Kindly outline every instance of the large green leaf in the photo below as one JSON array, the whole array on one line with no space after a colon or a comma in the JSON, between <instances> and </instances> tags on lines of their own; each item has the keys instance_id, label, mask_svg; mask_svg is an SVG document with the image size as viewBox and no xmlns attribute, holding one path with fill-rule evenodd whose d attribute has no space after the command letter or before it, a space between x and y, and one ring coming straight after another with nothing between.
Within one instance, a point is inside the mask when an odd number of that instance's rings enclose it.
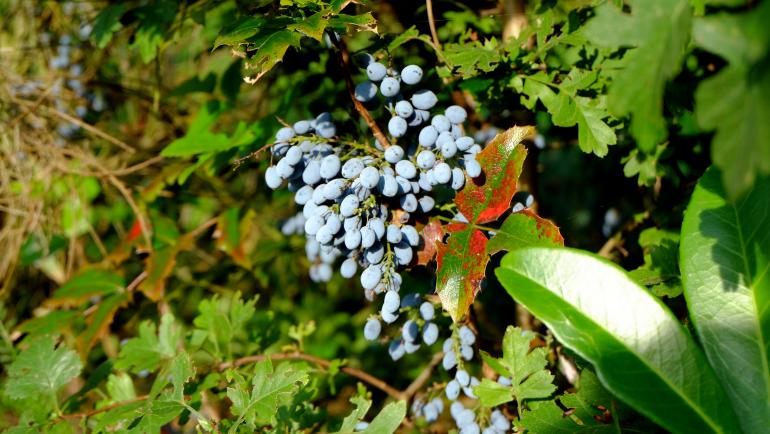
<instances>
[{"instance_id":1,"label":"large green leaf","mask_svg":"<svg viewBox=\"0 0 770 434\"><path fill-rule=\"evenodd\" d=\"M531 247L512 251L505 256L496 272L500 281L515 300L523 305L548 326L560 342L594 364L600 379L610 392L671 432L680 433L731 433L739 431L737 421L725 393L703 354L673 315L660 301L633 281L618 266L595 255L567 248Z\"/></svg>"},{"instance_id":2,"label":"large green leaf","mask_svg":"<svg viewBox=\"0 0 770 434\"><path fill-rule=\"evenodd\" d=\"M732 401L745 432L750 433L766 432L770 426L770 178L761 178L745 198L733 204L727 201L718 170L708 169L696 188L684 219L680 252L685 294L693 322L704 346L706 354Z\"/></svg>"},{"instance_id":3,"label":"large green leaf","mask_svg":"<svg viewBox=\"0 0 770 434\"><path fill-rule=\"evenodd\" d=\"M626 66L615 75L608 94L608 107L611 113L617 116L632 115L630 130L642 150L652 152L656 145L666 139L667 128L663 113L663 99L666 82L678 74L689 36L692 12L688 0L635 0L630 2L631 13L623 12L609 1L596 8L596 16L587 23L585 33L589 40L598 46L615 48L626 47L632 48L625 54Z\"/></svg>"},{"instance_id":4,"label":"large green leaf","mask_svg":"<svg viewBox=\"0 0 770 434\"><path fill-rule=\"evenodd\" d=\"M757 175L770 173L770 110L770 34L767 30L767 24L770 20L770 2L762 2L756 10L741 14L718 14L696 19L693 29L694 42L700 47L719 55L728 61L728 65L717 74L701 82L696 92L696 118L701 127L708 130L716 130L711 153L714 164L721 169L727 192L731 198L736 198L750 187Z\"/></svg>"}]
</instances>

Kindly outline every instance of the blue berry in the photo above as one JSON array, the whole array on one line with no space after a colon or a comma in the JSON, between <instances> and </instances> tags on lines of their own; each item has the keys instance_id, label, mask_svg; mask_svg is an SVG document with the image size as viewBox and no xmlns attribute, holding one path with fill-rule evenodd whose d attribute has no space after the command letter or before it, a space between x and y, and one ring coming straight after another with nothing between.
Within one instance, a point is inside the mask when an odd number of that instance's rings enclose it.
<instances>
[{"instance_id":1,"label":"blue berry","mask_svg":"<svg viewBox=\"0 0 770 434\"><path fill-rule=\"evenodd\" d=\"M403 82L409 85L413 85L419 83L422 78L423 74L422 70L419 66L415 65L409 65L402 69L401 74L401 78Z\"/></svg>"},{"instance_id":2,"label":"blue berry","mask_svg":"<svg viewBox=\"0 0 770 434\"><path fill-rule=\"evenodd\" d=\"M387 68L382 64L378 62L372 62L367 66L366 70L368 78L373 81L381 81L386 76L387 72Z\"/></svg>"},{"instance_id":3,"label":"blue berry","mask_svg":"<svg viewBox=\"0 0 770 434\"><path fill-rule=\"evenodd\" d=\"M381 322L374 318L370 318L366 323L364 329L364 335L365 339L372 341L377 339L379 337L381 330Z\"/></svg>"}]
</instances>

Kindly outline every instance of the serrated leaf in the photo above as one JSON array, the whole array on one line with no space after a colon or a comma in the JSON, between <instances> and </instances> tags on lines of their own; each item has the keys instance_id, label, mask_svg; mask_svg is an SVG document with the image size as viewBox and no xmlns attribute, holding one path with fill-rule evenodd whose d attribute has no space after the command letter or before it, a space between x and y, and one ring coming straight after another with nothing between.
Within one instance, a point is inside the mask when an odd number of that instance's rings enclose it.
<instances>
[{"instance_id":1,"label":"serrated leaf","mask_svg":"<svg viewBox=\"0 0 770 434\"><path fill-rule=\"evenodd\" d=\"M679 234L675 232L653 228L648 228L641 232L639 238L639 243L643 250L644 264L636 269L629 272L629 276L642 285L649 287L656 296L676 297L682 293L682 289L678 262Z\"/></svg>"},{"instance_id":2,"label":"serrated leaf","mask_svg":"<svg viewBox=\"0 0 770 434\"><path fill-rule=\"evenodd\" d=\"M148 320L140 324L138 336L129 340L121 349L118 359L115 363L115 369L129 369L133 372L137 373L143 370L154 371L163 359L169 360L177 354L176 345L182 335L174 323L174 317L166 313L161 319L160 326L156 333L156 326Z\"/></svg>"},{"instance_id":3,"label":"serrated leaf","mask_svg":"<svg viewBox=\"0 0 770 434\"><path fill-rule=\"evenodd\" d=\"M767 430L770 410L770 178L760 178L741 200L731 204L720 180L722 176L716 168L710 168L698 183L684 217L680 253L685 294L691 318L709 359L729 396L745 433L759 433Z\"/></svg>"},{"instance_id":4,"label":"serrated leaf","mask_svg":"<svg viewBox=\"0 0 770 434\"><path fill-rule=\"evenodd\" d=\"M123 290L125 286L124 280L121 276L110 270L94 269L87 269L72 277L54 292L53 300L78 302L94 296L106 296Z\"/></svg>"},{"instance_id":5,"label":"serrated leaf","mask_svg":"<svg viewBox=\"0 0 770 434\"><path fill-rule=\"evenodd\" d=\"M509 209L511 200L517 189L518 181L527 151L521 143L525 138L534 135L534 127L525 126L511 128L497 135L476 157L481 166L483 173L478 179L466 179L465 187L456 195L455 202L459 210L470 222L481 224L494 221Z\"/></svg>"},{"instance_id":6,"label":"serrated leaf","mask_svg":"<svg viewBox=\"0 0 770 434\"><path fill-rule=\"evenodd\" d=\"M371 400L365 398L357 395L351 398L351 403L355 404L355 409L347 416L343 420L342 426L336 434L340 434L353 432L357 424L362 421L371 406Z\"/></svg>"},{"instance_id":7,"label":"serrated leaf","mask_svg":"<svg viewBox=\"0 0 770 434\"><path fill-rule=\"evenodd\" d=\"M100 11L94 20L93 25L93 29L90 36L98 48L105 48L112 38L114 33L120 30L122 27L120 20L127 10L129 6L125 3L110 4Z\"/></svg>"},{"instance_id":8,"label":"serrated leaf","mask_svg":"<svg viewBox=\"0 0 770 434\"><path fill-rule=\"evenodd\" d=\"M381 412L372 420L367 428L364 432L367 434L392 434L399 428L406 415L406 401L400 400L402 401L392 402L385 406Z\"/></svg>"},{"instance_id":9,"label":"serrated leaf","mask_svg":"<svg viewBox=\"0 0 770 434\"><path fill-rule=\"evenodd\" d=\"M477 75L481 72L489 72L493 70L501 59L500 54L494 46L494 43L488 42L483 45L479 42L468 44L457 44L447 45L444 49L444 54L446 58L454 68L458 68L456 72L464 77L471 77Z\"/></svg>"},{"instance_id":10,"label":"serrated leaf","mask_svg":"<svg viewBox=\"0 0 770 434\"><path fill-rule=\"evenodd\" d=\"M148 63L155 59L162 44L164 43L168 29L176 16L176 11L177 3L170 0L159 0L142 7L136 9L140 24L134 35L132 47L138 49L143 62Z\"/></svg>"},{"instance_id":11,"label":"serrated leaf","mask_svg":"<svg viewBox=\"0 0 770 434\"><path fill-rule=\"evenodd\" d=\"M245 69L253 71L252 77L247 80L250 84L254 83L282 60L289 47L299 47L302 35L296 32L289 30L271 30L257 36L250 41L250 47L253 46L256 51L253 56L244 62Z\"/></svg>"},{"instance_id":12,"label":"serrated leaf","mask_svg":"<svg viewBox=\"0 0 770 434\"><path fill-rule=\"evenodd\" d=\"M706 130L716 130L712 143L711 155L713 163L722 170L723 181L729 197L734 200L750 188L757 176L770 173L770 120L770 64L767 53L770 49L770 33L765 29L770 18L770 4L762 1L754 11L740 14L722 13L696 19L693 28L693 36L697 46L722 56L730 63L718 73L701 82L695 93L695 114L699 126Z\"/></svg>"},{"instance_id":13,"label":"serrated leaf","mask_svg":"<svg viewBox=\"0 0 770 434\"><path fill-rule=\"evenodd\" d=\"M419 31L416 27L413 26L408 29L398 34L388 45L388 51L392 52L404 44L412 40L421 39Z\"/></svg>"},{"instance_id":14,"label":"serrated leaf","mask_svg":"<svg viewBox=\"0 0 770 434\"><path fill-rule=\"evenodd\" d=\"M499 229L495 231L495 235L490 239L487 245L487 252L491 255L501 251L509 251L518 248L533 246L560 246L564 245L564 240L558 228L550 220L544 219L528 209L515 213L507 217Z\"/></svg>"},{"instance_id":15,"label":"serrated leaf","mask_svg":"<svg viewBox=\"0 0 770 434\"><path fill-rule=\"evenodd\" d=\"M730 407L725 405L728 399L703 354L670 311L656 298L629 278L618 266L595 255L568 248L531 247L512 251L505 256L496 272L498 279L513 298L546 324L560 342L594 365L601 381L609 391L666 429L674 433L739 432L737 418Z\"/></svg>"},{"instance_id":16,"label":"serrated leaf","mask_svg":"<svg viewBox=\"0 0 770 434\"><path fill-rule=\"evenodd\" d=\"M10 398L18 400L34 399L41 403L45 403L46 408L53 408L55 396L60 389L81 373L82 364L76 353L62 346L56 347L53 337L47 336L32 341L27 349L23 350L14 361L7 368L8 378L4 386L4 394Z\"/></svg>"},{"instance_id":17,"label":"serrated leaf","mask_svg":"<svg viewBox=\"0 0 770 434\"><path fill-rule=\"evenodd\" d=\"M193 321L194 325L206 334L208 341L212 343L214 347L213 351L215 356L220 357L225 356L229 357L232 353L231 346L234 339L247 336L246 325L254 316L256 312L255 306L257 297L245 302L241 299L239 291L230 298L221 299L216 295L212 298L202 300L198 307L199 313Z\"/></svg>"},{"instance_id":18,"label":"serrated leaf","mask_svg":"<svg viewBox=\"0 0 770 434\"><path fill-rule=\"evenodd\" d=\"M560 86L554 85L544 73L538 75L525 78L522 91L532 98L536 98L540 100L551 115L554 125L564 127L578 126L578 144L583 152L592 153L602 157L607 154L609 145L614 145L617 140L614 130L604 121L610 116L604 105L603 98L590 98L577 95L576 91L580 89L580 77L568 85ZM552 91L551 86L558 87L558 92ZM584 74L584 77L590 77L585 81L590 81L591 74Z\"/></svg>"},{"instance_id":19,"label":"serrated leaf","mask_svg":"<svg viewBox=\"0 0 770 434\"><path fill-rule=\"evenodd\" d=\"M595 375L587 370L583 370L580 376L576 392L563 394L558 399L562 406L566 408L566 412L558 405L556 400L536 402L530 403L530 411L524 411L516 424L517 428L526 430L533 433L565 434L582 433L621 433L618 427L609 423L619 415L609 413L607 409L611 408L611 396L602 388Z\"/></svg>"},{"instance_id":20,"label":"serrated leaf","mask_svg":"<svg viewBox=\"0 0 770 434\"><path fill-rule=\"evenodd\" d=\"M346 29L369 31L376 33L378 33L376 20L373 16L371 12L365 12L367 13L356 15L339 14L332 17L329 21L330 26L343 30Z\"/></svg>"},{"instance_id":21,"label":"serrated leaf","mask_svg":"<svg viewBox=\"0 0 770 434\"><path fill-rule=\"evenodd\" d=\"M444 235L444 231L440 221L434 219L424 226L421 232L421 244L417 252L417 265L427 265L436 255L437 249L437 245L442 242Z\"/></svg>"},{"instance_id":22,"label":"serrated leaf","mask_svg":"<svg viewBox=\"0 0 770 434\"><path fill-rule=\"evenodd\" d=\"M306 18L297 19L294 23L287 26L287 30L293 30L310 37L318 41L322 41L324 32L329 21L321 12L318 12Z\"/></svg>"},{"instance_id":23,"label":"serrated leaf","mask_svg":"<svg viewBox=\"0 0 770 434\"><path fill-rule=\"evenodd\" d=\"M276 412L279 406L290 403L299 386L307 384L309 378L307 372L295 370L290 364L281 364L274 370L272 364L269 359L255 365L255 371L252 378L251 391L237 387L228 387L227 395L233 404L231 408L232 413L239 418L230 430L235 433L235 429L243 420L251 427L275 423Z\"/></svg>"},{"instance_id":24,"label":"serrated leaf","mask_svg":"<svg viewBox=\"0 0 770 434\"><path fill-rule=\"evenodd\" d=\"M687 0L635 0L630 2L631 13L623 13L611 2L606 2L596 8L596 16L587 22L583 33L597 46L614 48L631 47L625 54L626 66L615 74L609 89L607 105L611 113L617 117L631 116L630 130L642 150L650 152L667 137L667 126L663 114L663 96L666 82L678 74L689 41L692 15L690 4Z\"/></svg>"},{"instance_id":25,"label":"serrated leaf","mask_svg":"<svg viewBox=\"0 0 770 434\"><path fill-rule=\"evenodd\" d=\"M495 368L504 372L497 372L509 378L512 384L507 387L485 378L480 385L473 389L483 406L492 407L515 400L520 407L526 401L533 399L541 399L549 397L556 389L553 383L553 376L545 368L547 364L545 348L537 348L530 350L530 343L535 337L535 333L510 326L506 330L503 340L503 354L501 358L496 360Z\"/></svg>"},{"instance_id":26,"label":"serrated leaf","mask_svg":"<svg viewBox=\"0 0 770 434\"><path fill-rule=\"evenodd\" d=\"M217 37L214 43L214 48L224 45L237 45L246 42L247 39L257 34L266 23L266 18L259 16L251 16L243 18L231 26L223 30Z\"/></svg>"},{"instance_id":27,"label":"serrated leaf","mask_svg":"<svg viewBox=\"0 0 770 434\"><path fill-rule=\"evenodd\" d=\"M437 249L437 277L436 290L442 305L443 309L447 311L455 322L459 321L467 312L481 288L481 283L484 279L486 266L489 260L486 250L487 238L482 232L468 225L459 225L463 228L452 231L446 243L439 243Z\"/></svg>"}]
</instances>

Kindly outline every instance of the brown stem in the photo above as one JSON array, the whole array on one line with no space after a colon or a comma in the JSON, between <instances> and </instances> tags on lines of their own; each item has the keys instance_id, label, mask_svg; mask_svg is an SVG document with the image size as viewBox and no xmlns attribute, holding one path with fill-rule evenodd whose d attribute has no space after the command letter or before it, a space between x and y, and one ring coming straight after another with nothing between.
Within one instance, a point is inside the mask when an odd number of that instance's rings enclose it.
<instances>
[{"instance_id":1,"label":"brown stem","mask_svg":"<svg viewBox=\"0 0 770 434\"><path fill-rule=\"evenodd\" d=\"M430 378L435 367L443 360L444 352L440 352L435 354L428 365L422 371L403 392L403 399L407 400L411 399L414 395Z\"/></svg>"},{"instance_id":2,"label":"brown stem","mask_svg":"<svg viewBox=\"0 0 770 434\"><path fill-rule=\"evenodd\" d=\"M332 362L309 354L298 352L291 353L283 353L268 355L255 355L243 357L229 362L224 362L218 365L217 370L222 371L230 368L263 361L269 359L273 361L278 360L303 360L317 365L327 369L331 366ZM356 368L342 366L340 371L359 379L381 390L396 399L400 400L405 399L405 393L394 388L384 381Z\"/></svg>"},{"instance_id":3,"label":"brown stem","mask_svg":"<svg viewBox=\"0 0 770 434\"><path fill-rule=\"evenodd\" d=\"M338 57L348 92L356 110L365 121L372 131L374 136L385 149L392 146L369 112L360 101L355 98L355 92L353 82L351 76L349 52L344 41L338 38L333 34L329 34L330 38L338 50Z\"/></svg>"},{"instance_id":4,"label":"brown stem","mask_svg":"<svg viewBox=\"0 0 770 434\"><path fill-rule=\"evenodd\" d=\"M116 408L134 403L139 402L145 401L150 398L150 395L143 395L138 397L128 400L117 402L100 408L78 413L64 414L61 415L60 418L65 419L80 419L90 417Z\"/></svg>"},{"instance_id":5,"label":"brown stem","mask_svg":"<svg viewBox=\"0 0 770 434\"><path fill-rule=\"evenodd\" d=\"M432 0L426 0L426 6L430 30L432 39L437 51L441 50L440 42L437 33L434 17L432 4Z\"/></svg>"}]
</instances>

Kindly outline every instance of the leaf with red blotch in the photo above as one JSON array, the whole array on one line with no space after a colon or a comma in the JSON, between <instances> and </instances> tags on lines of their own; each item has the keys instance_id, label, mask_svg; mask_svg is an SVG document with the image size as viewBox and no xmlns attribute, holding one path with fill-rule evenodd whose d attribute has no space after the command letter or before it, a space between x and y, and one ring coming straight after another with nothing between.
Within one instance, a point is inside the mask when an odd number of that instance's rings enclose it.
<instances>
[{"instance_id":1,"label":"leaf with red blotch","mask_svg":"<svg viewBox=\"0 0 770 434\"><path fill-rule=\"evenodd\" d=\"M564 240L557 226L552 222L539 216L531 210L528 209L512 214L506 218L502 225L496 232L495 236L491 238L487 245L487 253L491 255L501 251L508 251L524 247L535 246L564 246Z\"/></svg>"},{"instance_id":2,"label":"leaf with red blotch","mask_svg":"<svg viewBox=\"0 0 770 434\"><path fill-rule=\"evenodd\" d=\"M510 208L511 201L517 190L517 184L527 152L521 141L534 134L534 127L528 126L521 127L515 126L497 135L476 157L482 168L482 175L474 179L466 178L465 187L456 195L455 202L460 212L472 223L484 224L496 220Z\"/></svg>"},{"instance_id":3,"label":"leaf with red blotch","mask_svg":"<svg viewBox=\"0 0 770 434\"><path fill-rule=\"evenodd\" d=\"M435 257L437 250L437 245L442 243L444 231L440 222L434 219L424 226L421 232L422 244L417 252L417 265L425 265L431 261Z\"/></svg>"},{"instance_id":4,"label":"leaf with red blotch","mask_svg":"<svg viewBox=\"0 0 770 434\"><path fill-rule=\"evenodd\" d=\"M488 239L481 231L470 225L452 225L457 231L451 233L446 243L437 244L437 292L443 307L450 315L455 322L459 321L467 312L481 288L481 283L484 278L486 266L489 260L486 249ZM465 226L461 230L460 226Z\"/></svg>"}]
</instances>

